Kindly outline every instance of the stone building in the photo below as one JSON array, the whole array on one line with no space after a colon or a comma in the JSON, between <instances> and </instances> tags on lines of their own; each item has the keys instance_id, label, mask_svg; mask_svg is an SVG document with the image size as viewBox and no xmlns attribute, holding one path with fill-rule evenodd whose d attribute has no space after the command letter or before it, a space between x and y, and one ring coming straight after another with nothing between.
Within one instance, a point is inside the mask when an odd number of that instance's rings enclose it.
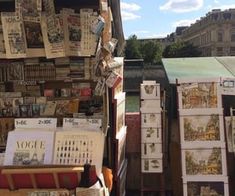
<instances>
[{"instance_id":1,"label":"stone building","mask_svg":"<svg viewBox=\"0 0 235 196\"><path fill-rule=\"evenodd\" d=\"M183 41L188 41L194 45L199 47L202 53L202 56L235 56L235 9L231 9L222 11L220 9L216 9L206 14L206 16L197 21L189 27L183 30L181 35L176 38Z\"/></svg>"}]
</instances>

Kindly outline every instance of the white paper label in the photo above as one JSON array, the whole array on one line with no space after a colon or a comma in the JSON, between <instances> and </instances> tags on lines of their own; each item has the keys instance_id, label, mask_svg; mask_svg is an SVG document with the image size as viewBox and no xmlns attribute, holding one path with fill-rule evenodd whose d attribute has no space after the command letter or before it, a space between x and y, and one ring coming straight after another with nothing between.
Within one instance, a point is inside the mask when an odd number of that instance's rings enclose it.
<instances>
[{"instance_id":1,"label":"white paper label","mask_svg":"<svg viewBox=\"0 0 235 196\"><path fill-rule=\"evenodd\" d=\"M15 128L18 129L27 129L32 128L49 129L56 129L57 125L57 119L55 118L18 118L20 119L15 119Z\"/></svg>"}]
</instances>

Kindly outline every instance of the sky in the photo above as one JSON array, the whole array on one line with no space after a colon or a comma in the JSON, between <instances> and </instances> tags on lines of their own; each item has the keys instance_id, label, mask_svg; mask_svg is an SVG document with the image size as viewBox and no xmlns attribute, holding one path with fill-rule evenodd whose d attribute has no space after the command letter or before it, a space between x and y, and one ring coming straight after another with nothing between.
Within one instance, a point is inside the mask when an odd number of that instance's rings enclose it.
<instances>
[{"instance_id":1,"label":"sky","mask_svg":"<svg viewBox=\"0 0 235 196\"><path fill-rule=\"evenodd\" d=\"M205 16L207 13L213 9L219 9L223 10L231 8L235 8L235 0L121 0L121 8L123 28L124 32L125 38L135 34L139 38L157 38L164 37L168 34L175 32L176 26L186 26L191 24L201 17Z\"/></svg>"}]
</instances>

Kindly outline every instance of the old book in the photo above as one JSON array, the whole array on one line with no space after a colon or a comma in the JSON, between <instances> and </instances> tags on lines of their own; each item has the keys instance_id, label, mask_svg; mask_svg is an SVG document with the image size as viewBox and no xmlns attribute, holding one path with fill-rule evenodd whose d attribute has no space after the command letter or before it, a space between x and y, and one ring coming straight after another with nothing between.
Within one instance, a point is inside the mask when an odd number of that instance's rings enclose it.
<instances>
[{"instance_id":1,"label":"old book","mask_svg":"<svg viewBox=\"0 0 235 196\"><path fill-rule=\"evenodd\" d=\"M52 162L53 152L54 132L46 131L19 131L21 132L15 131L11 131L13 132L9 132L7 141L6 154L4 162L4 165L34 165L51 164Z\"/></svg>"},{"instance_id":2,"label":"old book","mask_svg":"<svg viewBox=\"0 0 235 196\"><path fill-rule=\"evenodd\" d=\"M26 42L25 33L24 28L23 21L18 19L14 12L2 12L1 15L2 25L4 26L3 31L4 41L5 39L6 57L9 58L25 58L26 56L26 47L27 49Z\"/></svg>"},{"instance_id":3,"label":"old book","mask_svg":"<svg viewBox=\"0 0 235 196\"><path fill-rule=\"evenodd\" d=\"M56 108L57 103L54 101L47 101L47 103L43 106L44 105L40 106L45 110L41 111L40 110L40 115L43 116L53 116L55 114Z\"/></svg>"}]
</instances>

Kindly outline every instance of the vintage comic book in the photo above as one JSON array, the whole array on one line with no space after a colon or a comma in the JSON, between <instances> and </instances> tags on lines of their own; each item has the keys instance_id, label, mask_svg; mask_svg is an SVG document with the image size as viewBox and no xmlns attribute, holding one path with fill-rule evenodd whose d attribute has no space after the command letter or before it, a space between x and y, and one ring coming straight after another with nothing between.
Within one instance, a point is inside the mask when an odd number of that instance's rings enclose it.
<instances>
[{"instance_id":1,"label":"vintage comic book","mask_svg":"<svg viewBox=\"0 0 235 196\"><path fill-rule=\"evenodd\" d=\"M42 1L40 0L15 0L15 8L16 16L21 19L23 18L24 21L39 22L40 22L41 18L42 5Z\"/></svg>"},{"instance_id":2,"label":"vintage comic book","mask_svg":"<svg viewBox=\"0 0 235 196\"><path fill-rule=\"evenodd\" d=\"M52 163L53 153L54 132L44 131L11 131L13 132L9 132L7 141L6 154L4 162L4 165L35 165L50 164Z\"/></svg>"},{"instance_id":3,"label":"vintage comic book","mask_svg":"<svg viewBox=\"0 0 235 196\"><path fill-rule=\"evenodd\" d=\"M43 38L45 49L47 59L48 58L53 58L64 57L65 55L64 33L63 30L63 21L61 15L59 15L59 14L54 17L46 17L46 15L44 13L42 16L42 20L41 25Z\"/></svg>"},{"instance_id":4,"label":"vintage comic book","mask_svg":"<svg viewBox=\"0 0 235 196\"><path fill-rule=\"evenodd\" d=\"M4 41L5 39L6 57L9 58L25 58L26 56L26 47L27 49L26 42L25 32L24 28L23 21L19 20L15 14L14 12L2 12L1 15L2 25L4 26L3 31Z\"/></svg>"},{"instance_id":5,"label":"vintage comic book","mask_svg":"<svg viewBox=\"0 0 235 196\"><path fill-rule=\"evenodd\" d=\"M65 39L66 56L81 56L81 33L82 35L81 28L81 24L80 15L76 13L75 14L73 10L70 12L66 10L62 9L61 13L62 13L63 18L63 22Z\"/></svg>"}]
</instances>

